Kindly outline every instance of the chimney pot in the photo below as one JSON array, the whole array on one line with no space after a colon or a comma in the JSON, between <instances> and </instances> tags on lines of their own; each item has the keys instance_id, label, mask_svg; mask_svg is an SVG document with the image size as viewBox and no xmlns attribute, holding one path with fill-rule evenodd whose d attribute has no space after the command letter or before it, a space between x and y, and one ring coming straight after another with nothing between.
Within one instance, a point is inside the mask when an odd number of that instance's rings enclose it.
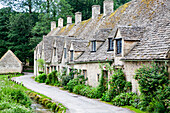
<instances>
[{"instance_id":1,"label":"chimney pot","mask_svg":"<svg viewBox=\"0 0 170 113\"><path fill-rule=\"evenodd\" d=\"M67 16L67 24L72 24L72 16Z\"/></svg>"},{"instance_id":2,"label":"chimney pot","mask_svg":"<svg viewBox=\"0 0 170 113\"><path fill-rule=\"evenodd\" d=\"M82 20L82 13L80 12L76 12L75 15L75 24L77 24L81 22Z\"/></svg>"},{"instance_id":3,"label":"chimney pot","mask_svg":"<svg viewBox=\"0 0 170 113\"><path fill-rule=\"evenodd\" d=\"M62 28L63 26L63 20L64 19L60 18L58 20L58 27Z\"/></svg>"},{"instance_id":4,"label":"chimney pot","mask_svg":"<svg viewBox=\"0 0 170 113\"><path fill-rule=\"evenodd\" d=\"M98 16L100 13L100 5L93 5L92 8L92 19L95 19L97 16L98 18Z\"/></svg>"},{"instance_id":5,"label":"chimney pot","mask_svg":"<svg viewBox=\"0 0 170 113\"><path fill-rule=\"evenodd\" d=\"M53 21L51 23L51 31L55 29L56 27L56 23L57 22Z\"/></svg>"},{"instance_id":6,"label":"chimney pot","mask_svg":"<svg viewBox=\"0 0 170 113\"><path fill-rule=\"evenodd\" d=\"M113 1L114 0L105 0L103 6L103 11L104 9L103 13L104 11L104 16L108 15L112 13L113 13L113 11L114 5L112 4L114 4Z\"/></svg>"}]
</instances>

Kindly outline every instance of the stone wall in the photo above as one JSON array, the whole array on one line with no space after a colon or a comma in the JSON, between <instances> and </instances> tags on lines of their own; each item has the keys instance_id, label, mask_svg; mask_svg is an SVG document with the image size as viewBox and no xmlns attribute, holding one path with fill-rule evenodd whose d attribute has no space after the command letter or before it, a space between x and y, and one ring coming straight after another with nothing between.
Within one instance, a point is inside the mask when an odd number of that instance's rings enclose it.
<instances>
[{"instance_id":1,"label":"stone wall","mask_svg":"<svg viewBox=\"0 0 170 113\"><path fill-rule=\"evenodd\" d=\"M87 83L92 86L94 87L98 86L99 82L98 81L98 76L96 75L100 74L101 77L101 69L99 67L99 63L87 63L85 64L76 64L75 63L74 68L79 69L81 69L83 72L83 70L87 70L88 83L87 81Z\"/></svg>"},{"instance_id":2,"label":"stone wall","mask_svg":"<svg viewBox=\"0 0 170 113\"><path fill-rule=\"evenodd\" d=\"M23 68L22 65L22 64L16 57L12 55L14 53L9 52L8 53L7 52L3 58L2 56L2 59L0 61L0 72L1 74L6 73L16 73L17 72L21 73Z\"/></svg>"}]
</instances>

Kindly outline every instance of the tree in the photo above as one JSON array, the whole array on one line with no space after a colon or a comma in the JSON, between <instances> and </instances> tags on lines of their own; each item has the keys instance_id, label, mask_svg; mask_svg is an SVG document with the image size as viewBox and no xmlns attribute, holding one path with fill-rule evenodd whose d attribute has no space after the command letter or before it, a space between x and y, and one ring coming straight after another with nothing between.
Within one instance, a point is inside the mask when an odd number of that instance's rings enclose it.
<instances>
[{"instance_id":1,"label":"tree","mask_svg":"<svg viewBox=\"0 0 170 113\"><path fill-rule=\"evenodd\" d=\"M15 10L19 12L28 12L30 15L33 11L34 10L36 12L38 12L42 3L46 1L43 0L1 0L1 2L0 3L1 3L6 6L10 7Z\"/></svg>"},{"instance_id":2,"label":"tree","mask_svg":"<svg viewBox=\"0 0 170 113\"><path fill-rule=\"evenodd\" d=\"M39 59L37 60L38 64L38 67L43 70L44 68L45 61L43 59Z\"/></svg>"},{"instance_id":3,"label":"tree","mask_svg":"<svg viewBox=\"0 0 170 113\"><path fill-rule=\"evenodd\" d=\"M25 13L24 14L22 13L17 13L19 14L11 15L9 19L9 23L8 30L9 28L8 37L8 42L10 42L6 45L8 45L8 49L10 49L18 56L21 61L26 62L26 59L33 57L33 52L32 55L30 51L29 40L31 36L31 30L33 25L32 25L33 23L32 18L29 14Z\"/></svg>"},{"instance_id":4,"label":"tree","mask_svg":"<svg viewBox=\"0 0 170 113\"><path fill-rule=\"evenodd\" d=\"M0 59L4 53L5 55L5 53L8 49L7 45L8 41L8 36L7 38L9 30L8 29L9 18L10 16L13 12L11 8L7 7L8 8L4 8L0 9Z\"/></svg>"},{"instance_id":5,"label":"tree","mask_svg":"<svg viewBox=\"0 0 170 113\"><path fill-rule=\"evenodd\" d=\"M57 5L57 13L58 13L57 17L60 18L60 17L64 19L65 20L66 20L66 16L71 15L69 16L73 16L72 9L73 11L73 9L70 4L67 4L69 3L65 0L60 0L60 1ZM66 25L66 21L64 21L64 25Z\"/></svg>"}]
</instances>

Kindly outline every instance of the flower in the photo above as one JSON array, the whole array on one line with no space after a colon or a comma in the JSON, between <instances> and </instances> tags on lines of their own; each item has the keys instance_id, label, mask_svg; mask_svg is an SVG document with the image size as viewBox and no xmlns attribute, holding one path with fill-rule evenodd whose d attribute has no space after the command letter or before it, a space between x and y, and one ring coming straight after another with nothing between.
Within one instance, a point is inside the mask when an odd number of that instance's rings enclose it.
<instances>
[{"instance_id":1,"label":"flower","mask_svg":"<svg viewBox=\"0 0 170 113\"><path fill-rule=\"evenodd\" d=\"M105 66L104 68L106 68Z\"/></svg>"}]
</instances>

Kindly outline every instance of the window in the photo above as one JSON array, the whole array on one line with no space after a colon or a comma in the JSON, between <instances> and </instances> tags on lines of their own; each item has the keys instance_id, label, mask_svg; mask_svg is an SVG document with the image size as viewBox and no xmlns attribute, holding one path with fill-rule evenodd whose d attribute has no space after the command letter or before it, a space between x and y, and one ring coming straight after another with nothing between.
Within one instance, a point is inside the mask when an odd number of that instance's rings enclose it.
<instances>
[{"instance_id":1,"label":"window","mask_svg":"<svg viewBox=\"0 0 170 113\"><path fill-rule=\"evenodd\" d=\"M95 52L96 50L96 41L92 41L92 51Z\"/></svg>"},{"instance_id":2,"label":"window","mask_svg":"<svg viewBox=\"0 0 170 113\"><path fill-rule=\"evenodd\" d=\"M54 48L54 56L56 56L56 48Z\"/></svg>"},{"instance_id":3,"label":"window","mask_svg":"<svg viewBox=\"0 0 170 113\"><path fill-rule=\"evenodd\" d=\"M99 83L100 80L100 74L97 74L97 79Z\"/></svg>"},{"instance_id":4,"label":"window","mask_svg":"<svg viewBox=\"0 0 170 113\"><path fill-rule=\"evenodd\" d=\"M56 71L56 66L54 66L54 70Z\"/></svg>"},{"instance_id":5,"label":"window","mask_svg":"<svg viewBox=\"0 0 170 113\"><path fill-rule=\"evenodd\" d=\"M85 79L87 78L87 70L83 70L83 74Z\"/></svg>"},{"instance_id":6,"label":"window","mask_svg":"<svg viewBox=\"0 0 170 113\"><path fill-rule=\"evenodd\" d=\"M74 57L73 56L73 50L70 51L71 56L70 61L73 61Z\"/></svg>"},{"instance_id":7,"label":"window","mask_svg":"<svg viewBox=\"0 0 170 113\"><path fill-rule=\"evenodd\" d=\"M64 58L66 59L67 54L66 53L66 48L64 48Z\"/></svg>"},{"instance_id":8,"label":"window","mask_svg":"<svg viewBox=\"0 0 170 113\"><path fill-rule=\"evenodd\" d=\"M108 42L108 51L113 51L114 43L111 37L110 39L109 37Z\"/></svg>"},{"instance_id":9,"label":"window","mask_svg":"<svg viewBox=\"0 0 170 113\"><path fill-rule=\"evenodd\" d=\"M117 41L117 54L121 54L122 50L122 40L120 39L118 40Z\"/></svg>"}]
</instances>

